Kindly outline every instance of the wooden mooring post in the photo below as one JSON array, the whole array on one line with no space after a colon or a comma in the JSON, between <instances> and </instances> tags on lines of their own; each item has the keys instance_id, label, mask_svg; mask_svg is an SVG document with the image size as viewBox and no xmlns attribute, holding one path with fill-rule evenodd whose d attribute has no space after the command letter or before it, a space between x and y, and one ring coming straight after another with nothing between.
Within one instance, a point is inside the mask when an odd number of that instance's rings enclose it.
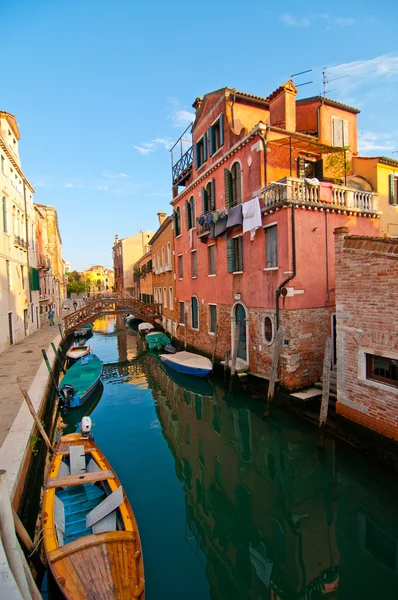
<instances>
[{"instance_id":1,"label":"wooden mooring post","mask_svg":"<svg viewBox=\"0 0 398 600\"><path fill-rule=\"evenodd\" d=\"M280 354L282 345L284 332L282 327L280 325L275 336L274 345L274 350L272 363L269 383L268 388L266 405L264 414L264 418L267 418L270 414L270 410L272 402L274 397L275 385L277 377Z\"/></svg>"},{"instance_id":2,"label":"wooden mooring post","mask_svg":"<svg viewBox=\"0 0 398 600\"><path fill-rule=\"evenodd\" d=\"M214 343L212 357L212 362L214 362L216 350L217 345L218 329L218 324L217 322L215 326Z\"/></svg>"},{"instance_id":3,"label":"wooden mooring post","mask_svg":"<svg viewBox=\"0 0 398 600\"><path fill-rule=\"evenodd\" d=\"M59 390L55 375L52 369L47 356L46 351L42 348L42 353L49 373L51 377L54 387L58 396L60 400L64 400Z\"/></svg>"},{"instance_id":4,"label":"wooden mooring post","mask_svg":"<svg viewBox=\"0 0 398 600\"><path fill-rule=\"evenodd\" d=\"M17 378L17 383L22 394L27 404L29 410L47 447L51 454L54 454L54 450L50 441L37 414L34 408L31 400L28 393L25 388L20 378Z\"/></svg>"},{"instance_id":5,"label":"wooden mooring post","mask_svg":"<svg viewBox=\"0 0 398 600\"><path fill-rule=\"evenodd\" d=\"M323 379L322 396L319 421L319 425L318 448L324 448L324 430L328 413L330 389L331 362L332 344L332 340L330 336L326 339L325 348L323 370Z\"/></svg>"},{"instance_id":6,"label":"wooden mooring post","mask_svg":"<svg viewBox=\"0 0 398 600\"><path fill-rule=\"evenodd\" d=\"M227 379L228 370L229 366L230 354L231 353L229 348L228 347L225 354L224 369L224 385L226 385Z\"/></svg>"},{"instance_id":7,"label":"wooden mooring post","mask_svg":"<svg viewBox=\"0 0 398 600\"><path fill-rule=\"evenodd\" d=\"M52 341L51 345L55 355L57 361L61 371L65 374L66 371L63 366L62 361L60 357L60 353L58 349L58 352L57 350L53 342Z\"/></svg>"},{"instance_id":8,"label":"wooden mooring post","mask_svg":"<svg viewBox=\"0 0 398 600\"><path fill-rule=\"evenodd\" d=\"M231 360L231 369L229 387L229 392L232 392L236 370L236 364L238 349L239 338L240 330L240 326L237 324L235 324L234 341Z\"/></svg>"},{"instance_id":9,"label":"wooden mooring post","mask_svg":"<svg viewBox=\"0 0 398 600\"><path fill-rule=\"evenodd\" d=\"M42 600L42 597L37 587L24 555L19 544L15 531L13 514L9 495L6 471L1 468L0 473L0 572L1 589L0 592L1 598L9 600Z\"/></svg>"}]
</instances>

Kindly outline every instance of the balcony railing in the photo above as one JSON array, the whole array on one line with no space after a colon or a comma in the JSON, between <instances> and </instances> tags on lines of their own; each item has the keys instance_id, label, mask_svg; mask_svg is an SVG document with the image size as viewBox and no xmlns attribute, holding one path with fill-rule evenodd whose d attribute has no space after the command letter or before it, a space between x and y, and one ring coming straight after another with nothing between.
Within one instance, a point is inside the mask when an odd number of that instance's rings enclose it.
<instances>
[{"instance_id":1,"label":"balcony railing","mask_svg":"<svg viewBox=\"0 0 398 600\"><path fill-rule=\"evenodd\" d=\"M363 191L344 186L331 184L331 192L325 192L321 182L311 184L304 179L292 177L287 177L271 184L265 188L265 207L269 208L281 202L288 201L312 205L326 204L347 210L376 212L378 209L378 196L372 192Z\"/></svg>"},{"instance_id":2,"label":"balcony railing","mask_svg":"<svg viewBox=\"0 0 398 600\"><path fill-rule=\"evenodd\" d=\"M28 244L21 236L15 235L14 236L14 246L18 247L24 250L27 250L28 248Z\"/></svg>"},{"instance_id":3,"label":"balcony railing","mask_svg":"<svg viewBox=\"0 0 398 600\"><path fill-rule=\"evenodd\" d=\"M37 259L37 268L39 269L43 269L47 270L50 269L51 265L50 259L44 255L39 253L38 252Z\"/></svg>"},{"instance_id":4,"label":"balcony railing","mask_svg":"<svg viewBox=\"0 0 398 600\"><path fill-rule=\"evenodd\" d=\"M182 156L172 167L172 173L173 185L183 185L190 174L192 169L193 157L193 147L190 147Z\"/></svg>"},{"instance_id":5,"label":"balcony railing","mask_svg":"<svg viewBox=\"0 0 398 600\"><path fill-rule=\"evenodd\" d=\"M195 220L197 221L196 228L197 237L204 237L209 235L210 231L210 226L206 219L207 213L205 213L205 214ZM204 224L200 224L199 219L201 219L201 217L204 217L205 219L203 223Z\"/></svg>"}]
</instances>

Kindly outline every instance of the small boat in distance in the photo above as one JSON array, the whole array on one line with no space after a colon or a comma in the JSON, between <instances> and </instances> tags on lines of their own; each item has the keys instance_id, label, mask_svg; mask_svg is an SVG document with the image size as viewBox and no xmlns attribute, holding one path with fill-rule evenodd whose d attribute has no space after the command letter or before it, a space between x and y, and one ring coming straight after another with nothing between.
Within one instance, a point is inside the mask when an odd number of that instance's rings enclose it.
<instances>
[{"instance_id":1,"label":"small boat in distance","mask_svg":"<svg viewBox=\"0 0 398 600\"><path fill-rule=\"evenodd\" d=\"M88 354L92 354L92 347L89 345L81 345L79 346L74 346L70 347L66 354L67 357L72 360L76 360Z\"/></svg>"},{"instance_id":2,"label":"small boat in distance","mask_svg":"<svg viewBox=\"0 0 398 600\"><path fill-rule=\"evenodd\" d=\"M145 343L149 351L155 351L153 350L161 351L165 350L168 353L175 353L176 349L171 345L170 340L166 334L158 331L148 333L145 337Z\"/></svg>"},{"instance_id":3,"label":"small boat in distance","mask_svg":"<svg viewBox=\"0 0 398 600\"><path fill-rule=\"evenodd\" d=\"M43 511L44 543L48 564L62 593L67 600L89 600L94 598L98 600L111 600L132 598L145 600L144 566L139 531L133 511L115 472L90 435L91 419L84 416L82 423L83 434L75 433L61 437L52 459L44 493Z\"/></svg>"},{"instance_id":4,"label":"small boat in distance","mask_svg":"<svg viewBox=\"0 0 398 600\"><path fill-rule=\"evenodd\" d=\"M209 374L213 368L213 363L207 358L191 352L182 351L174 354L164 354L160 355L160 358L164 364L170 368L186 375L193 375L203 377Z\"/></svg>"},{"instance_id":5,"label":"small boat in distance","mask_svg":"<svg viewBox=\"0 0 398 600\"><path fill-rule=\"evenodd\" d=\"M61 381L60 391L65 400L65 409L74 408L82 405L85 401L93 392L100 380L102 372L102 361L94 354L89 354L77 360L65 374Z\"/></svg>"},{"instance_id":6,"label":"small boat in distance","mask_svg":"<svg viewBox=\"0 0 398 600\"><path fill-rule=\"evenodd\" d=\"M143 322L138 325L138 331L143 334L150 331L154 329L154 327L151 323Z\"/></svg>"}]
</instances>

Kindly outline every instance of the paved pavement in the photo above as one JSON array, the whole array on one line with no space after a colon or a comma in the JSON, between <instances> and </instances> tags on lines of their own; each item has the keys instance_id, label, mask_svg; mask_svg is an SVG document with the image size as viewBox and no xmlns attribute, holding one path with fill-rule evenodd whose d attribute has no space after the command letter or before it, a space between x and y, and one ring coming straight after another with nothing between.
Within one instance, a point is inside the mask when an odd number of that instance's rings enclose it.
<instances>
[{"instance_id":1,"label":"paved pavement","mask_svg":"<svg viewBox=\"0 0 398 600\"><path fill-rule=\"evenodd\" d=\"M1 447L24 400L16 382L17 376L21 378L28 391L43 361L42 348L47 350L53 340L57 348L59 341L59 331L58 324L62 320L56 317L54 326L46 325L20 342L12 346L0 355L0 447ZM62 316L69 313L64 310ZM49 358L52 363L53 354Z\"/></svg>"}]
</instances>

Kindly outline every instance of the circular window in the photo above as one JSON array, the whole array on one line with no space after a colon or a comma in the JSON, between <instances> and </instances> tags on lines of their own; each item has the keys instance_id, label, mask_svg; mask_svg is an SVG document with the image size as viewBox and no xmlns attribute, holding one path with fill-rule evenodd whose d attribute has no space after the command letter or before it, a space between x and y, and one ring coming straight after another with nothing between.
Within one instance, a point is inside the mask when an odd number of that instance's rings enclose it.
<instances>
[{"instance_id":1,"label":"circular window","mask_svg":"<svg viewBox=\"0 0 398 600\"><path fill-rule=\"evenodd\" d=\"M273 333L273 327L272 320L267 315L264 320L264 336L265 340L269 343L272 341Z\"/></svg>"}]
</instances>

